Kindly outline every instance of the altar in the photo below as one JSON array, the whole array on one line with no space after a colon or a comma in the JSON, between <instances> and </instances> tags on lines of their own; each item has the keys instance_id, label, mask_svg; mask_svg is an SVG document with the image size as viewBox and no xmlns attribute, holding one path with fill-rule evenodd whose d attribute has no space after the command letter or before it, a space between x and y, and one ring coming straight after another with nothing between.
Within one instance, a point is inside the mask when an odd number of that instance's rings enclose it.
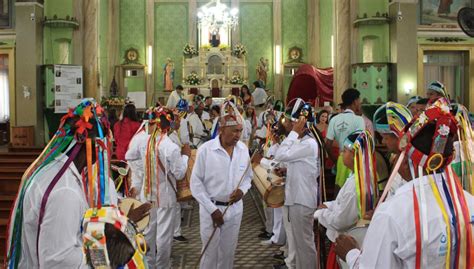
<instances>
[{"instance_id":1,"label":"altar","mask_svg":"<svg viewBox=\"0 0 474 269\"><path fill-rule=\"evenodd\" d=\"M225 97L231 94L239 94L241 86L248 82L248 77L247 64L245 54L238 57L232 53L232 49L227 46L222 46L218 47L210 47L204 46L199 49L199 54L193 57L183 57L183 86L188 94L201 94L205 96L220 97ZM191 85L190 76L197 76L199 81L197 84L195 80Z\"/></svg>"}]
</instances>

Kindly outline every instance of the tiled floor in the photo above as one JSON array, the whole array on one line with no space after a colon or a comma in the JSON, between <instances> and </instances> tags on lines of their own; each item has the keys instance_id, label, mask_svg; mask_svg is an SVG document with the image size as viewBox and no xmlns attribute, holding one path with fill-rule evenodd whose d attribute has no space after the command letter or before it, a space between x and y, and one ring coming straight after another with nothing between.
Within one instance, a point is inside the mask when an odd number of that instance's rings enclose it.
<instances>
[{"instance_id":1,"label":"tiled floor","mask_svg":"<svg viewBox=\"0 0 474 269\"><path fill-rule=\"evenodd\" d=\"M262 246L257 236L263 226L262 220L258 212L257 203L255 203L250 192L244 198L244 210L235 260L234 268L272 268L274 261L272 258L273 253L279 248L271 247ZM174 243L172 252L173 262L173 268L195 268L202 247L199 232L199 211L198 204L194 201L192 210L184 210L184 220L182 224L182 233L189 241L189 243ZM253 191L252 192L256 200L260 197Z\"/></svg>"}]
</instances>

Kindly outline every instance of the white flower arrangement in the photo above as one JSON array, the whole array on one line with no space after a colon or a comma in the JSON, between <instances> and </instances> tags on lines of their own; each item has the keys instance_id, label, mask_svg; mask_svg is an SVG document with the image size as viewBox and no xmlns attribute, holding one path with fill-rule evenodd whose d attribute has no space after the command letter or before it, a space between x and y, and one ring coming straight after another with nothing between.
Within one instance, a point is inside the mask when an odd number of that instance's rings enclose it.
<instances>
[{"instance_id":1,"label":"white flower arrangement","mask_svg":"<svg viewBox=\"0 0 474 269\"><path fill-rule=\"evenodd\" d=\"M245 55L246 55L247 52L245 46L241 44L238 44L234 46L233 50L233 54L238 57Z\"/></svg>"},{"instance_id":2,"label":"white flower arrangement","mask_svg":"<svg viewBox=\"0 0 474 269\"><path fill-rule=\"evenodd\" d=\"M199 85L201 81L200 77L198 76L196 72L192 72L191 74L187 76L185 80L186 84L191 85Z\"/></svg>"},{"instance_id":3,"label":"white flower arrangement","mask_svg":"<svg viewBox=\"0 0 474 269\"><path fill-rule=\"evenodd\" d=\"M242 79L240 75L233 75L230 80L229 79L230 84L244 84L244 80Z\"/></svg>"},{"instance_id":4,"label":"white flower arrangement","mask_svg":"<svg viewBox=\"0 0 474 269\"><path fill-rule=\"evenodd\" d=\"M190 44L186 44L183 49L183 53L185 56L189 56L198 55L198 52L194 46Z\"/></svg>"}]
</instances>

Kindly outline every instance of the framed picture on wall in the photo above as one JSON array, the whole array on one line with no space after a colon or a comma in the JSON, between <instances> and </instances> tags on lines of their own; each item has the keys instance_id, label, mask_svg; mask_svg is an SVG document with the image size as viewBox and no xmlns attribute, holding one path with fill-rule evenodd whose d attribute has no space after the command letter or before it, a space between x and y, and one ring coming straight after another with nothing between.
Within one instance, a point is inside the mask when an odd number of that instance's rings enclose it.
<instances>
[{"instance_id":1,"label":"framed picture on wall","mask_svg":"<svg viewBox=\"0 0 474 269\"><path fill-rule=\"evenodd\" d=\"M453 26L457 26L457 14L460 9L464 7L474 7L474 0L419 0L420 22L421 25L432 25L453 24Z\"/></svg>"}]
</instances>

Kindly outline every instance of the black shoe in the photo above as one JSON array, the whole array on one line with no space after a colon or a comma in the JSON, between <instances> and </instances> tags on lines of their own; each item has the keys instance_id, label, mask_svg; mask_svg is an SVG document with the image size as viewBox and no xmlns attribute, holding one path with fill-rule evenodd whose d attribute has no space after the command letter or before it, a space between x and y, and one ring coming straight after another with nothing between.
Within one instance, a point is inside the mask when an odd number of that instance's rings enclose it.
<instances>
[{"instance_id":1,"label":"black shoe","mask_svg":"<svg viewBox=\"0 0 474 269\"><path fill-rule=\"evenodd\" d=\"M286 269L288 268L285 263L279 263L281 264L277 264L273 265L273 269Z\"/></svg>"},{"instance_id":2,"label":"black shoe","mask_svg":"<svg viewBox=\"0 0 474 269\"><path fill-rule=\"evenodd\" d=\"M265 240L267 240L271 239L271 238L273 235L273 233L263 232L262 233L258 235L258 238Z\"/></svg>"},{"instance_id":3,"label":"black shoe","mask_svg":"<svg viewBox=\"0 0 474 269\"><path fill-rule=\"evenodd\" d=\"M286 257L285 257L283 253L279 253L281 254L274 254L273 257L274 260L283 261L284 261Z\"/></svg>"},{"instance_id":4,"label":"black shoe","mask_svg":"<svg viewBox=\"0 0 474 269\"><path fill-rule=\"evenodd\" d=\"M176 236L178 237L173 237L174 240L182 243L186 243L188 242L188 238L187 240L184 236Z\"/></svg>"},{"instance_id":5,"label":"black shoe","mask_svg":"<svg viewBox=\"0 0 474 269\"><path fill-rule=\"evenodd\" d=\"M266 228L261 228L260 231L262 232L266 232Z\"/></svg>"}]
</instances>

